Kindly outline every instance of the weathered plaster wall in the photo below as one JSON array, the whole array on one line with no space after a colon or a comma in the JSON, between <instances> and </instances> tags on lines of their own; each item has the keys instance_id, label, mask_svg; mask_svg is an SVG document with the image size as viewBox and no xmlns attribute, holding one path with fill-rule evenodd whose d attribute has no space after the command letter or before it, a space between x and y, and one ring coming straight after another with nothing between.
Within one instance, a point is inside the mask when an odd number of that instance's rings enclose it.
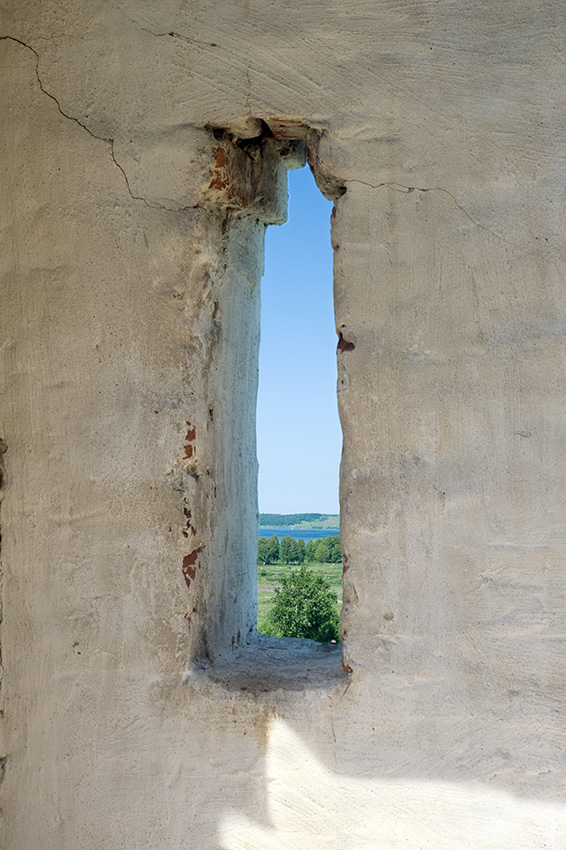
<instances>
[{"instance_id":1,"label":"weathered plaster wall","mask_svg":"<svg viewBox=\"0 0 566 850\"><path fill-rule=\"evenodd\" d=\"M564 7L541 2L296 2L21 2L4 4L1 27L3 146L1 361L3 466L0 772L1 846L9 850L336 848L472 848L506 850L566 847L565 596L566 301L564 223ZM284 191L285 143L259 138L264 120L278 136L305 138L320 187L334 198L336 324L346 344L339 351L339 400L346 447L340 476L345 557L345 675L332 652L246 646L254 620L253 583L256 502L253 409L256 385L258 295L264 228L284 217Z\"/></svg>"}]
</instances>

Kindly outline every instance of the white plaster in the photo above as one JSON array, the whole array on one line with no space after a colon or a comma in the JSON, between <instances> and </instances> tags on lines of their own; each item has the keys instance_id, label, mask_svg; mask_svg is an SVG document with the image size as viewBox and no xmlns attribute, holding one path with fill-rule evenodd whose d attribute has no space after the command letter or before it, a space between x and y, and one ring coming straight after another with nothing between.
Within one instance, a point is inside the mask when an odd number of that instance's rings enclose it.
<instances>
[{"instance_id":1,"label":"white plaster","mask_svg":"<svg viewBox=\"0 0 566 850\"><path fill-rule=\"evenodd\" d=\"M538 0L423 2L186 1L22 0L5 4L1 28L3 197L0 326L1 439L6 443L2 522L1 846L7 850L181 850L314 844L312 820L327 844L336 834L349 850L348 824L362 847L446 847L562 849L565 772L566 499L564 218L563 7ZM345 443L341 474L342 536L346 559L343 628L348 677L310 648L270 649L264 664L259 644L245 645L254 620L256 354L263 229L285 218L285 166L297 166L302 146L280 158L291 129L306 146L321 190L334 199L336 328L354 348L338 351L338 396ZM248 144L265 126L283 137ZM325 787L330 808L311 791Z\"/></svg>"}]
</instances>

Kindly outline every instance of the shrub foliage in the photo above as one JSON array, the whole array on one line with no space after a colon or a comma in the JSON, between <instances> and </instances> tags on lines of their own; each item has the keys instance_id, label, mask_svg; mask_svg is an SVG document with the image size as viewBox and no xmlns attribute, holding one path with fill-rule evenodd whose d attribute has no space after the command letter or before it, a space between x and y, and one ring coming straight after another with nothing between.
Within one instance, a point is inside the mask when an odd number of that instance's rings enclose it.
<instances>
[{"instance_id":1,"label":"shrub foliage","mask_svg":"<svg viewBox=\"0 0 566 850\"><path fill-rule=\"evenodd\" d=\"M306 638L321 642L340 641L339 618L336 610L337 596L323 577L312 572L303 565L297 570L291 570L288 575L282 577L281 586L275 589L275 599L274 604L260 625L260 632L280 637Z\"/></svg>"}]
</instances>

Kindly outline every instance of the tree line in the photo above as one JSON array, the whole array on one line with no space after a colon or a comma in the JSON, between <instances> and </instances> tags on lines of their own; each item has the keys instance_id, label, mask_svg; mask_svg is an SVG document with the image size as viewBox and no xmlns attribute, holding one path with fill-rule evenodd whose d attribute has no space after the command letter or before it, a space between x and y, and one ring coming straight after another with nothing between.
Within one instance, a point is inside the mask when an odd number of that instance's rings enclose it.
<instances>
[{"instance_id":1,"label":"tree line","mask_svg":"<svg viewBox=\"0 0 566 850\"><path fill-rule=\"evenodd\" d=\"M342 559L340 535L327 536L323 538L305 540L301 538L296 539L290 536L284 536L280 541L275 533L271 538L260 537L258 541L258 551L257 558L258 564L264 565L281 563L286 564L321 563L339 563Z\"/></svg>"},{"instance_id":2,"label":"tree line","mask_svg":"<svg viewBox=\"0 0 566 850\"><path fill-rule=\"evenodd\" d=\"M328 515L317 513L280 514L270 514L260 513L259 520L260 525L269 528L279 528L297 525L303 522L312 522L323 519L326 519Z\"/></svg>"}]
</instances>

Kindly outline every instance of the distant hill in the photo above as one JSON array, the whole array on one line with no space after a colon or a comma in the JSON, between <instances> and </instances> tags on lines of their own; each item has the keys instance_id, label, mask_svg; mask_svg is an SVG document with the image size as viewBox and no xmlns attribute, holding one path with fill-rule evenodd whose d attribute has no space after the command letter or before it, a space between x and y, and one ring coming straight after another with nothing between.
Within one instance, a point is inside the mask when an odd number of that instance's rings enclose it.
<instances>
[{"instance_id":1,"label":"distant hill","mask_svg":"<svg viewBox=\"0 0 566 850\"><path fill-rule=\"evenodd\" d=\"M259 522L260 527L303 529L339 529L339 515L331 515L316 513L282 514L272 514L260 513Z\"/></svg>"}]
</instances>

